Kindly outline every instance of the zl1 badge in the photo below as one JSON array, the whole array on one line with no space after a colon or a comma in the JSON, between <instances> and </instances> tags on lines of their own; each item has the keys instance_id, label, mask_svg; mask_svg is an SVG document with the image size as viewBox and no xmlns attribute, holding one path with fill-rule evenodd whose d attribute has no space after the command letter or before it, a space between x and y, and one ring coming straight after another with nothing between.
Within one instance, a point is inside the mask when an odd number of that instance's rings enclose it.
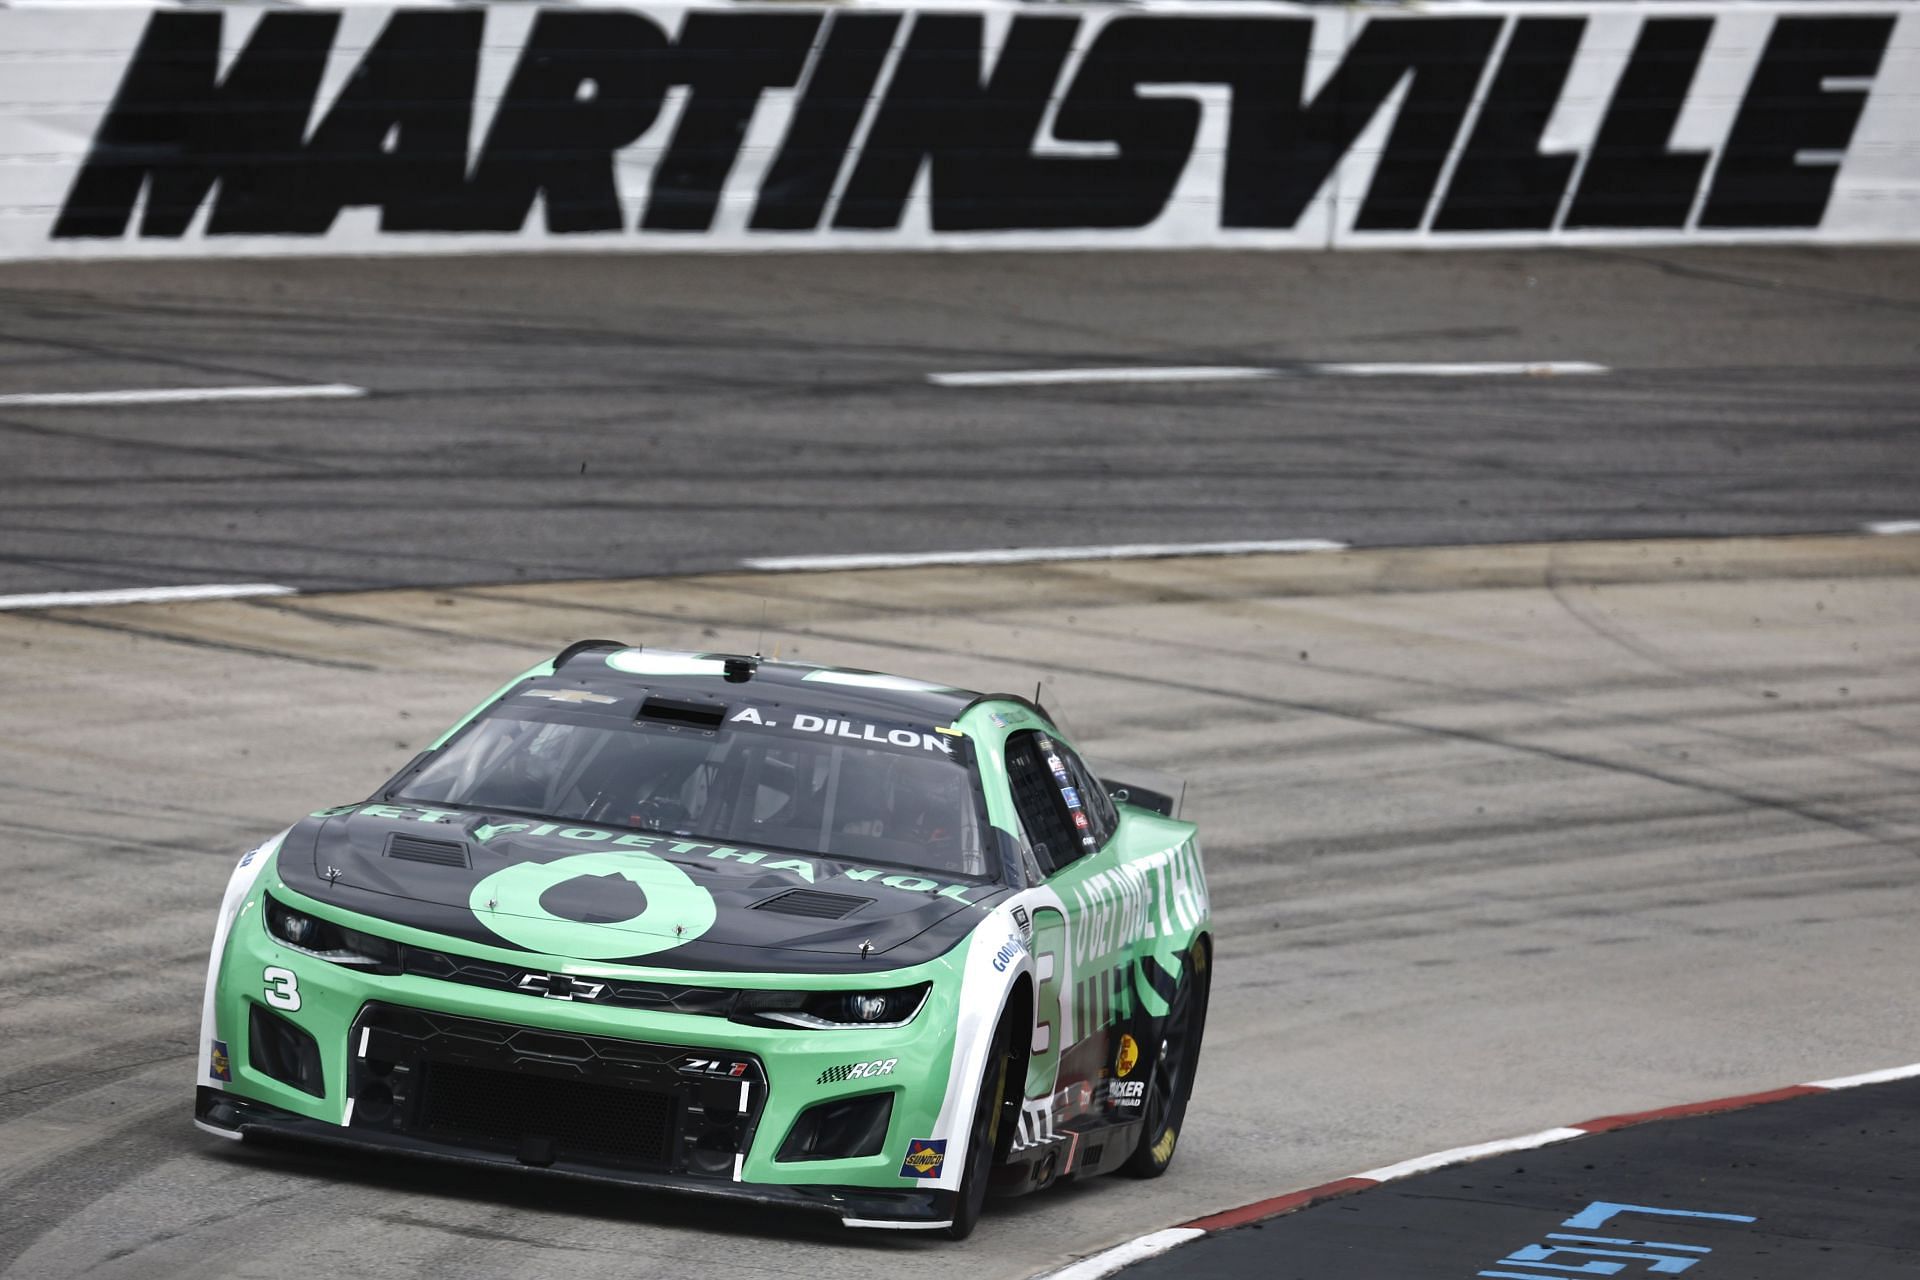
<instances>
[{"instance_id":1,"label":"zl1 badge","mask_svg":"<svg viewBox=\"0 0 1920 1280\"><path fill-rule=\"evenodd\" d=\"M900 1176L924 1179L938 1177L944 1161L946 1140L912 1140L900 1171Z\"/></svg>"}]
</instances>

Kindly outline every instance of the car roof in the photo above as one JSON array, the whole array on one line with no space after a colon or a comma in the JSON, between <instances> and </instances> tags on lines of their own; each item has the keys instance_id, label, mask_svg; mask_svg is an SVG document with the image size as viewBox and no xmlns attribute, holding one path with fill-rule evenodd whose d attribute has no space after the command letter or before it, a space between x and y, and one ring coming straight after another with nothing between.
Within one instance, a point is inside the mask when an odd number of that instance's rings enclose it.
<instances>
[{"instance_id":1,"label":"car roof","mask_svg":"<svg viewBox=\"0 0 1920 1280\"><path fill-rule=\"evenodd\" d=\"M750 655L686 651L626 645L611 641L583 641L568 648L554 659L554 677L581 679L706 700L776 702L787 705L908 720L935 725L949 724L983 697L979 692L896 675L853 668L786 662ZM728 669L745 679L728 679Z\"/></svg>"}]
</instances>

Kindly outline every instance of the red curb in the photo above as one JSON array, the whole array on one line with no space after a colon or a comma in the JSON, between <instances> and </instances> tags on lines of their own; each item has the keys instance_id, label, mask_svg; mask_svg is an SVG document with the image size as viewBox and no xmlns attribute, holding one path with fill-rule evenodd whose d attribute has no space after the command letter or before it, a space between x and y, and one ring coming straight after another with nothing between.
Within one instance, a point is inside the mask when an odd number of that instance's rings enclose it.
<instances>
[{"instance_id":1,"label":"red curb","mask_svg":"<svg viewBox=\"0 0 1920 1280\"><path fill-rule=\"evenodd\" d=\"M1245 1225L1297 1210L1313 1204L1379 1185L1375 1179L1352 1177L1272 1198L1184 1223L1182 1227L1208 1231L1222 1230Z\"/></svg>"},{"instance_id":2,"label":"red curb","mask_svg":"<svg viewBox=\"0 0 1920 1280\"><path fill-rule=\"evenodd\" d=\"M1826 1088L1810 1085L1797 1085L1769 1091L1680 1105L1641 1112L1613 1115L1576 1123L1570 1126L1591 1133L1605 1132L1652 1121L1725 1112L1805 1096L1830 1092Z\"/></svg>"}]
</instances>

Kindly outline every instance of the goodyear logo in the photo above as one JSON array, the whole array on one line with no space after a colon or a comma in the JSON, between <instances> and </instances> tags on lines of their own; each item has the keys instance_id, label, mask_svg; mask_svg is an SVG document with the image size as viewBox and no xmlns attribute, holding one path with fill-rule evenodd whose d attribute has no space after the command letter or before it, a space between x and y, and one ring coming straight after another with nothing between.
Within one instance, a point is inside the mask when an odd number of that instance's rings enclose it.
<instances>
[{"instance_id":1,"label":"goodyear logo","mask_svg":"<svg viewBox=\"0 0 1920 1280\"><path fill-rule=\"evenodd\" d=\"M231 1075L228 1048L224 1041L213 1040L211 1050L209 1068L210 1078L224 1082L231 1082Z\"/></svg>"},{"instance_id":2,"label":"goodyear logo","mask_svg":"<svg viewBox=\"0 0 1920 1280\"><path fill-rule=\"evenodd\" d=\"M900 1176L923 1179L938 1177L944 1161L946 1140L912 1140L900 1171Z\"/></svg>"},{"instance_id":3,"label":"goodyear logo","mask_svg":"<svg viewBox=\"0 0 1920 1280\"><path fill-rule=\"evenodd\" d=\"M1123 1078L1128 1076L1138 1061L1139 1055L1138 1044L1131 1035L1122 1034L1115 1064L1116 1075Z\"/></svg>"}]
</instances>

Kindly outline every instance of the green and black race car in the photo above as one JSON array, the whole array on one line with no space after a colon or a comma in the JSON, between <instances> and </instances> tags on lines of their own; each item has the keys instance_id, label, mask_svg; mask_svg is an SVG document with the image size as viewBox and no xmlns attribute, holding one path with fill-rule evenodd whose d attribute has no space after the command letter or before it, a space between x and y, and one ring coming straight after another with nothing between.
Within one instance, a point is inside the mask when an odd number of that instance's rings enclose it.
<instances>
[{"instance_id":1,"label":"green and black race car","mask_svg":"<svg viewBox=\"0 0 1920 1280\"><path fill-rule=\"evenodd\" d=\"M1037 704L874 673L584 641L516 678L365 801L314 813L240 858L218 917L203 1008L196 1123L223 1138L264 1134L828 1211L853 1226L971 1231L986 1197L1113 1171L1156 1176L1173 1160L1200 1049L1209 991L1212 925L1196 833L1166 794L1094 775Z\"/></svg>"}]
</instances>

